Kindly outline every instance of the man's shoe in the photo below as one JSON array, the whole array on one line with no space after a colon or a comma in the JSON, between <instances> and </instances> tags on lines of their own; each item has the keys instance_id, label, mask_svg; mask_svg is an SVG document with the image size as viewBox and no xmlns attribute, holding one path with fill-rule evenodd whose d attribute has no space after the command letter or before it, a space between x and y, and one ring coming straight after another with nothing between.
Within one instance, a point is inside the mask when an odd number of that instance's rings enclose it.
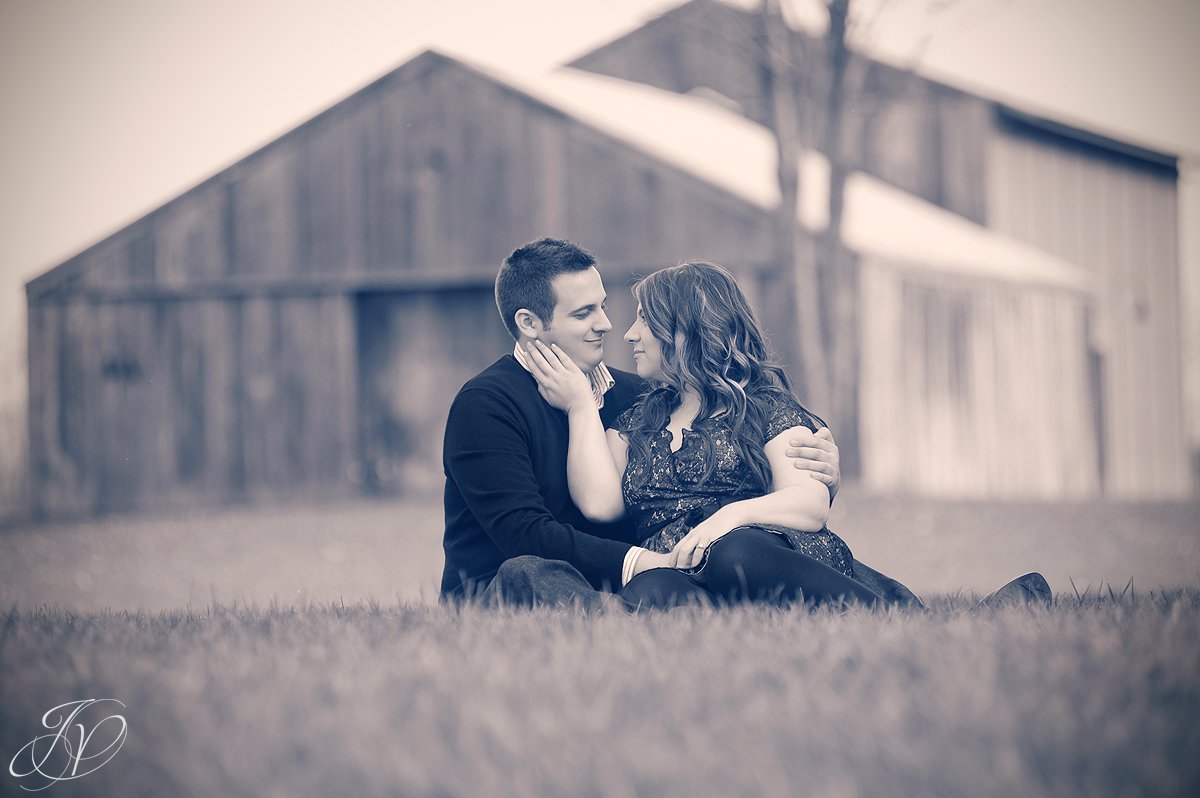
<instances>
[{"instance_id":1,"label":"man's shoe","mask_svg":"<svg viewBox=\"0 0 1200 798\"><path fill-rule=\"evenodd\" d=\"M1039 573L1031 572L1014 579L980 601L976 608L995 608L1036 604L1050 607L1052 601L1052 592L1046 579Z\"/></svg>"}]
</instances>

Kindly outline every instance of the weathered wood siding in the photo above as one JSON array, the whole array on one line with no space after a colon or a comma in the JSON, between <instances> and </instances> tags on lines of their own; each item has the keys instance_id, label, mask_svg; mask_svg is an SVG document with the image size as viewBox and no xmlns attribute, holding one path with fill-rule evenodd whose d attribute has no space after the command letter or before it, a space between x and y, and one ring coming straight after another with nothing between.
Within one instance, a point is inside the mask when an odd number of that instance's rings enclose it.
<instances>
[{"instance_id":1,"label":"weathered wood siding","mask_svg":"<svg viewBox=\"0 0 1200 798\"><path fill-rule=\"evenodd\" d=\"M1001 121L988 149L989 225L1095 271L1100 293L1089 343L1098 355L1103 408L1102 427L1103 477L1107 494L1125 497L1182 497L1190 491L1188 455L1184 430L1178 242L1177 175L1173 165L1159 164L1080 142L1075 144L1015 121Z\"/></svg>"},{"instance_id":2,"label":"weathered wood siding","mask_svg":"<svg viewBox=\"0 0 1200 798\"><path fill-rule=\"evenodd\" d=\"M868 69L863 94L850 116L863 106L863 119L855 126L861 128L863 141L854 167L976 222L983 223L986 213L985 183L986 171L985 147L992 121L992 106L983 100L912 74L873 62Z\"/></svg>"},{"instance_id":3,"label":"weathered wood siding","mask_svg":"<svg viewBox=\"0 0 1200 798\"><path fill-rule=\"evenodd\" d=\"M238 349L241 384L237 390L241 405L242 481L250 499L296 494L317 495L346 482L349 464L357 458L354 436L354 369L353 306L347 297L337 295L311 298L249 298L239 302L240 345Z\"/></svg>"},{"instance_id":4,"label":"weathered wood siding","mask_svg":"<svg viewBox=\"0 0 1200 798\"><path fill-rule=\"evenodd\" d=\"M31 416L34 505L48 516L211 504L322 489L342 478L353 454L350 377L353 362L350 310L342 297L276 299L48 303L31 307Z\"/></svg>"},{"instance_id":5,"label":"weathered wood siding","mask_svg":"<svg viewBox=\"0 0 1200 798\"><path fill-rule=\"evenodd\" d=\"M1099 491L1099 464L1093 427L1091 389L1086 350L1085 303L1073 292L913 271L877 260L866 260L862 269L860 405L863 482L875 489L961 497L1080 498Z\"/></svg>"}]
</instances>

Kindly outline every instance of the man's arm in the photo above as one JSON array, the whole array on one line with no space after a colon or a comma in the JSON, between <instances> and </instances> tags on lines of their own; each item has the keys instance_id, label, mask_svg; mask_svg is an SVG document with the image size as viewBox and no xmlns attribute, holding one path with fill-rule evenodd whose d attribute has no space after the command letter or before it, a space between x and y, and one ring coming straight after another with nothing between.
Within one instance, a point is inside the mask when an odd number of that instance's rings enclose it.
<instances>
[{"instance_id":1,"label":"man's arm","mask_svg":"<svg viewBox=\"0 0 1200 798\"><path fill-rule=\"evenodd\" d=\"M445 463L471 512L506 558L524 555L563 560L575 566L597 588L606 582L615 588L622 585L622 568L629 544L589 535L554 519L541 494L529 452L528 433L514 408L495 394L476 389L461 392L451 407L445 438Z\"/></svg>"},{"instance_id":2,"label":"man's arm","mask_svg":"<svg viewBox=\"0 0 1200 798\"><path fill-rule=\"evenodd\" d=\"M809 471L813 477L828 487L831 503L840 488L840 453L828 428L823 427L814 433L804 428L797 428L791 431L789 446L786 450L786 456L792 459L793 466L798 469Z\"/></svg>"}]
</instances>

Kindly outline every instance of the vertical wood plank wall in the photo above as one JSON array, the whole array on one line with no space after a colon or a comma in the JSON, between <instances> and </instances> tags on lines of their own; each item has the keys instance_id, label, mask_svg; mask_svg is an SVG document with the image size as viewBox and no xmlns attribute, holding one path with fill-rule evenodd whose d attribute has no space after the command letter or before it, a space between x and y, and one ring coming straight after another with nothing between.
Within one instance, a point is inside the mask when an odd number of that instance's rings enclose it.
<instances>
[{"instance_id":1,"label":"vertical wood plank wall","mask_svg":"<svg viewBox=\"0 0 1200 798\"><path fill-rule=\"evenodd\" d=\"M30 328L35 330L37 375L31 381L35 506L47 516L199 505L320 491L338 483L353 455L352 308L343 296L284 300L75 302L36 305Z\"/></svg>"},{"instance_id":2,"label":"vertical wood plank wall","mask_svg":"<svg viewBox=\"0 0 1200 798\"><path fill-rule=\"evenodd\" d=\"M1107 494L1131 498L1188 496L1191 482L1184 430L1176 180L1172 169L1149 167L1117 154L1107 154L1097 148L1048 146L1034 134L1004 126L994 135L988 151L989 225L1096 272L1100 292L1090 343L1102 358L1104 483Z\"/></svg>"},{"instance_id":3,"label":"vertical wood plank wall","mask_svg":"<svg viewBox=\"0 0 1200 798\"><path fill-rule=\"evenodd\" d=\"M1092 422L1083 301L1074 292L919 272L877 259L864 259L862 275L860 402L863 479L871 488L951 497L1084 498L1099 492L1099 469Z\"/></svg>"}]
</instances>

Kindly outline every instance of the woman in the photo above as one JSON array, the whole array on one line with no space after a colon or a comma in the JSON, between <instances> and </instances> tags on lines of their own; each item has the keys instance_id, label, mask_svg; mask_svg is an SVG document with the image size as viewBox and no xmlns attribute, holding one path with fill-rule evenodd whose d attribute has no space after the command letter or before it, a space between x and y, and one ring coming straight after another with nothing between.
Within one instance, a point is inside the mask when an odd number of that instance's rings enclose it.
<instances>
[{"instance_id":1,"label":"woman","mask_svg":"<svg viewBox=\"0 0 1200 798\"><path fill-rule=\"evenodd\" d=\"M785 603L801 599L813 604L847 599L877 606L883 598L851 578L851 554L845 543L825 527L831 498L827 487L805 472L793 468L784 453L798 426L815 431L826 425L795 400L783 371L770 361L764 336L732 274L714 263L692 262L654 272L633 287L638 302L637 319L624 338L632 345L639 375L656 385L606 431L601 425L588 380L560 350L537 341L530 349L531 370L546 401L569 414L568 476L572 499L588 519L608 522L632 512L645 548L665 566L642 572L626 585L621 595L637 605L668 606L696 599L763 600Z\"/></svg>"}]
</instances>

